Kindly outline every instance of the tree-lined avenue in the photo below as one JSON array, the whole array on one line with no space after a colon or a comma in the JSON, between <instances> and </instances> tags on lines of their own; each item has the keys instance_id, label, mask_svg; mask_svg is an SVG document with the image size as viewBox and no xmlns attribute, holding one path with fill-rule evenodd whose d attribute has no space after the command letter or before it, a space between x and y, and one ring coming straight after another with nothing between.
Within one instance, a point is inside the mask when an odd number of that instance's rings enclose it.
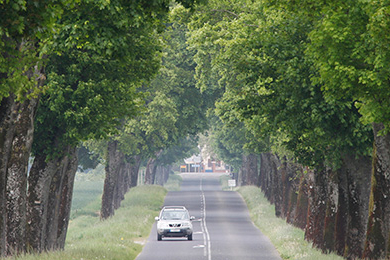
<instances>
[{"instance_id":1,"label":"tree-lined avenue","mask_svg":"<svg viewBox=\"0 0 390 260\"><path fill-rule=\"evenodd\" d=\"M230 191L222 191L220 186L218 174L207 173L201 174L190 173L182 175L183 179L180 191L168 193L164 205L182 205L188 208L191 215L195 217L193 241L189 241L185 238L163 238L163 241L157 241L156 236L156 226L154 226L143 250L136 260L151 259L211 259L215 260L222 259L265 259L269 260L276 259L281 259L270 241L255 227L250 219L248 210L243 200L238 193Z\"/></svg>"}]
</instances>

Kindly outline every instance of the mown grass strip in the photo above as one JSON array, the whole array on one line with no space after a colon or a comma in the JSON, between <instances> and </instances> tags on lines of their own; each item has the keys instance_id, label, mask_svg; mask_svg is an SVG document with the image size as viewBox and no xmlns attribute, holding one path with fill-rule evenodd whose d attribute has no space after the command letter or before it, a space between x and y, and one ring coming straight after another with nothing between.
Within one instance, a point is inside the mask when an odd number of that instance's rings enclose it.
<instances>
[{"instance_id":1,"label":"mown grass strip","mask_svg":"<svg viewBox=\"0 0 390 260\"><path fill-rule=\"evenodd\" d=\"M34 255L26 255L12 258L12 259L31 260L60 260L81 259L85 260L100 259L134 259L142 251L142 246L146 241L148 237L154 221L154 217L158 215L160 209L163 204L165 196L167 192L163 187L154 185L150 186L140 186L133 188L126 194L125 199L122 203L121 208L116 211L115 216L102 222L98 216L85 215L79 216L70 222L65 250ZM98 213L100 204L94 204L98 206L94 210Z\"/></svg>"},{"instance_id":2,"label":"mown grass strip","mask_svg":"<svg viewBox=\"0 0 390 260\"><path fill-rule=\"evenodd\" d=\"M242 196L246 202L253 222L271 241L274 245L283 259L288 260L342 260L343 258L334 254L324 254L319 250L312 247L312 244L304 240L304 231L291 225L286 223L284 219L278 218L275 215L275 210L274 206L270 204L261 191L260 188L253 186L243 186L236 189Z\"/></svg>"}]
</instances>

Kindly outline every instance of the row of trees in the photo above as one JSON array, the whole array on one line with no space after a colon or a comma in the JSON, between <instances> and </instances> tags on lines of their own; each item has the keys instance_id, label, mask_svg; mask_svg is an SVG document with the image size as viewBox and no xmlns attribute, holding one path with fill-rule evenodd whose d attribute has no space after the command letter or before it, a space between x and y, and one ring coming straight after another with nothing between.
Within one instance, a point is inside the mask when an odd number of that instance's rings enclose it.
<instances>
[{"instance_id":1,"label":"row of trees","mask_svg":"<svg viewBox=\"0 0 390 260\"><path fill-rule=\"evenodd\" d=\"M369 259L389 258L390 215L389 132L389 34L385 33L389 27L389 7L386 1L369 2L365 1L289 1L267 0L257 1L237 0L214 1L210 0L207 6L201 6L189 20L189 44L198 51L195 56L197 84L201 90L222 90L223 94L216 104L213 129L210 135L214 140L215 150L224 160L240 169L239 183L260 185L264 190L285 191L290 195L274 193L268 197L274 202L293 203L290 191L299 192L301 176L305 176L302 190L307 196L309 215L301 215L305 224L296 224L306 229L306 238L325 251L333 250L351 259L365 257ZM278 205L278 215L288 216ZM292 161L299 164L290 167ZM297 188L288 190L289 185Z\"/></svg>"},{"instance_id":2,"label":"row of trees","mask_svg":"<svg viewBox=\"0 0 390 260\"><path fill-rule=\"evenodd\" d=\"M140 165L144 163L146 168L144 178L144 184L157 184L162 185L167 181L172 164L197 152L197 134L205 130L207 126L206 110L209 106L214 104L212 95L208 92L202 93L195 87L196 83L194 77L195 71L194 50L188 49L186 34L188 30L185 24L179 22L179 17L172 11L165 31L162 35L165 44L163 49L162 66L157 75L143 91L146 102L141 113L136 117L125 120L118 133L110 138L107 160L106 177L103 195L101 217L106 218L112 216L122 200L127 189L121 188L124 183L128 183L128 188L136 185ZM125 172L125 176L131 172L133 177L125 178L131 182L123 181L120 172ZM133 171L126 170L132 167Z\"/></svg>"},{"instance_id":3,"label":"row of trees","mask_svg":"<svg viewBox=\"0 0 390 260\"><path fill-rule=\"evenodd\" d=\"M162 153L163 149L179 144L189 130L178 124L178 116L182 115L183 120L198 113L183 103L185 99L168 97L176 90L159 89L162 82L156 82L153 88L149 82L157 73L161 66L164 47L161 39L171 1L74 1L70 0L48 1L22 1L0 1L1 24L0 29L0 101L0 255L8 255L26 252L60 249L64 246L69 217L74 177L77 167L77 148L80 142L88 140L111 139L106 143L108 176L110 176L111 159L113 153L123 153L123 157L129 165L136 166L133 162ZM195 2L184 0L179 2L188 8ZM122 178L133 175L129 173L114 173ZM28 165L31 152L34 158L30 171ZM127 188L115 189L118 194ZM125 138L133 140L130 145ZM174 133L172 124L177 128ZM133 180L126 185L133 185Z\"/></svg>"}]
</instances>

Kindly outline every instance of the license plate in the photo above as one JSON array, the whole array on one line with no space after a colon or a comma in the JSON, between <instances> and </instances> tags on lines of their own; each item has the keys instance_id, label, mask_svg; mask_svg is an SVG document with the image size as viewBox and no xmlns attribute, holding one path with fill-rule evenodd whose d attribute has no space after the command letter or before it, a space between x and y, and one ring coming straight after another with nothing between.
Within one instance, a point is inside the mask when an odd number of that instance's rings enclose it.
<instances>
[{"instance_id":1,"label":"license plate","mask_svg":"<svg viewBox=\"0 0 390 260\"><path fill-rule=\"evenodd\" d=\"M170 229L170 232L180 232L180 229Z\"/></svg>"}]
</instances>

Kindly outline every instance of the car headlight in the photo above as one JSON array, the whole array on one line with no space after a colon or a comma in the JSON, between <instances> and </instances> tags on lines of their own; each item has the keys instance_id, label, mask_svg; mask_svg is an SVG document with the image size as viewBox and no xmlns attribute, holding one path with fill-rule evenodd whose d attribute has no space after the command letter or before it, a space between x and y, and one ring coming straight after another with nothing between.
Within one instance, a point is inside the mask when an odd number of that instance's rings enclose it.
<instances>
[{"instance_id":1,"label":"car headlight","mask_svg":"<svg viewBox=\"0 0 390 260\"><path fill-rule=\"evenodd\" d=\"M157 228L160 229L168 228L170 226L166 223L162 222L163 223L159 223L157 224Z\"/></svg>"},{"instance_id":2,"label":"car headlight","mask_svg":"<svg viewBox=\"0 0 390 260\"><path fill-rule=\"evenodd\" d=\"M181 224L183 225L181 226L186 227L191 227L191 223L189 222L185 222Z\"/></svg>"}]
</instances>

